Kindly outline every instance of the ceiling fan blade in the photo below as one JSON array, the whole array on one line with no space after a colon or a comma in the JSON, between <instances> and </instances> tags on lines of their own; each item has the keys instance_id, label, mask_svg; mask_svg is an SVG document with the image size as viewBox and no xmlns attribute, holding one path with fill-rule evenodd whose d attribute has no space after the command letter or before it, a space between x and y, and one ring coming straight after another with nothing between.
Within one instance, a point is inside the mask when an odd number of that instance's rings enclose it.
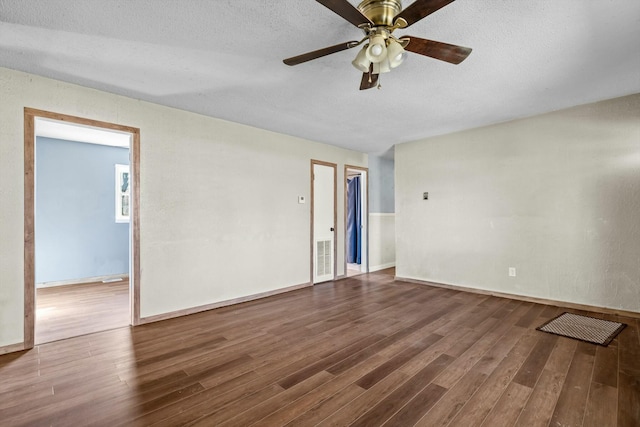
<instances>
[{"instance_id":1,"label":"ceiling fan blade","mask_svg":"<svg viewBox=\"0 0 640 427\"><path fill-rule=\"evenodd\" d=\"M394 21L400 18L404 19L407 23L407 27L442 8L456 0L417 0L401 12L394 18Z\"/></svg>"},{"instance_id":2,"label":"ceiling fan blade","mask_svg":"<svg viewBox=\"0 0 640 427\"><path fill-rule=\"evenodd\" d=\"M320 3L351 23L355 26L366 24L374 25L371 21L356 8L346 0L316 0Z\"/></svg>"},{"instance_id":3,"label":"ceiling fan blade","mask_svg":"<svg viewBox=\"0 0 640 427\"><path fill-rule=\"evenodd\" d=\"M464 47L410 36L406 36L401 39L411 39L404 50L423 55L454 64L459 64L468 57L472 50L471 48Z\"/></svg>"},{"instance_id":4,"label":"ceiling fan blade","mask_svg":"<svg viewBox=\"0 0 640 427\"><path fill-rule=\"evenodd\" d=\"M296 65L315 59L325 56L348 49L358 45L358 41L351 41L328 47L289 58L283 60L284 64L291 66Z\"/></svg>"},{"instance_id":5,"label":"ceiling fan blade","mask_svg":"<svg viewBox=\"0 0 640 427\"><path fill-rule=\"evenodd\" d=\"M363 90L370 89L376 86L378 82L378 79L379 75L377 74L373 74L373 64L371 64L369 71L364 73L363 74L360 86L360 90Z\"/></svg>"}]
</instances>

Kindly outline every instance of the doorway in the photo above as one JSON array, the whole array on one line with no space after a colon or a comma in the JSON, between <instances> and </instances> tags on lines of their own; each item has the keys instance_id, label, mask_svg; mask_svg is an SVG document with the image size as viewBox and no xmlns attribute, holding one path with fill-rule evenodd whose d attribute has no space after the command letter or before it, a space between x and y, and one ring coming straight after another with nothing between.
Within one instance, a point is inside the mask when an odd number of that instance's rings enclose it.
<instances>
[{"instance_id":1,"label":"doorway","mask_svg":"<svg viewBox=\"0 0 640 427\"><path fill-rule=\"evenodd\" d=\"M336 224L337 216L336 207L337 203L336 194L337 168L336 164L312 160L311 166L311 283L314 284L334 280L336 272Z\"/></svg>"},{"instance_id":2,"label":"doorway","mask_svg":"<svg viewBox=\"0 0 640 427\"><path fill-rule=\"evenodd\" d=\"M125 323L135 325L140 324L139 283L140 278L139 259L139 183L140 134L139 129L115 124L44 111L25 108L24 118L25 128L25 142L24 146L25 160L25 231L25 294L24 349L32 348L36 340L36 320L52 316L54 310L58 310L63 317L65 313L85 312L80 322L68 328L67 337L62 331L71 319L63 319L55 328L55 333L38 336L38 344L56 339L60 339L111 328L109 323L101 324L99 309L88 302L95 303L96 297L102 295L110 299L111 303L117 300L126 316ZM71 132L102 135L98 138L119 137L127 140L129 150L128 172L121 176L126 179L127 197L121 199L125 204L124 208L120 205L121 212L127 213L129 222L126 232L128 252L127 272L120 278L96 275L89 278L94 283L79 285L72 280L42 280L46 277L54 277L51 272L37 268L36 238L44 237L44 227L36 223L36 171L37 149L36 137L43 126ZM117 197L117 184L118 170L115 166L112 171L114 184L108 190L115 201ZM58 297L75 299L76 308L70 308L70 300L61 301ZM72 267L80 270L86 266L81 262ZM112 310L102 308L105 315L112 314ZM117 213L114 208L113 221L117 223ZM61 195L66 190L61 188L58 193L49 196ZM47 267L59 268L55 261ZM41 286L36 290L36 281L41 282ZM78 278L88 282L86 275ZM44 182L40 182L41 189L45 188ZM75 193L76 197L82 197L81 193ZM47 136L56 136L48 132ZM60 245L53 249L62 249ZM40 301L35 300L40 295Z\"/></svg>"},{"instance_id":3,"label":"doorway","mask_svg":"<svg viewBox=\"0 0 640 427\"><path fill-rule=\"evenodd\" d=\"M345 179L344 183L345 205L345 270L347 277L350 277L369 272L368 248L368 169L360 167L346 165L344 175Z\"/></svg>"}]
</instances>

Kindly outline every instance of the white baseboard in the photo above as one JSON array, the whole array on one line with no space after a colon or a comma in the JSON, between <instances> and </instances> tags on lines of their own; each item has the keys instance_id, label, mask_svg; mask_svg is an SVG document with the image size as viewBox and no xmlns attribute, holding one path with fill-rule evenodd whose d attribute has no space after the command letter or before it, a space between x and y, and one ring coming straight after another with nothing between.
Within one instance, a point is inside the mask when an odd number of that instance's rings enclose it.
<instances>
[{"instance_id":1,"label":"white baseboard","mask_svg":"<svg viewBox=\"0 0 640 427\"><path fill-rule=\"evenodd\" d=\"M397 266L396 265L395 260L394 262L386 263L381 265L371 266L369 268L369 272L374 272L385 269L393 267Z\"/></svg>"},{"instance_id":2,"label":"white baseboard","mask_svg":"<svg viewBox=\"0 0 640 427\"><path fill-rule=\"evenodd\" d=\"M116 275L94 276L96 277L81 278L58 281L45 282L41 283L36 283L36 288L43 288L59 286L72 285L78 284L93 283L105 281L115 281L119 279L124 280L129 278L129 274L116 274Z\"/></svg>"}]
</instances>

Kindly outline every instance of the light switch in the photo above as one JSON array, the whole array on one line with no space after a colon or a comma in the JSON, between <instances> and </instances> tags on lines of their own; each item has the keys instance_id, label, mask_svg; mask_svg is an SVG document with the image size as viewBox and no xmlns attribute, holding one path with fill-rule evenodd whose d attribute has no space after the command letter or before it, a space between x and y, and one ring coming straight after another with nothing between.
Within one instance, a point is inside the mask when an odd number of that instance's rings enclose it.
<instances>
[{"instance_id":1,"label":"light switch","mask_svg":"<svg viewBox=\"0 0 640 427\"><path fill-rule=\"evenodd\" d=\"M423 195L423 200L428 200L429 194L428 192L424 192Z\"/></svg>"},{"instance_id":2,"label":"light switch","mask_svg":"<svg viewBox=\"0 0 640 427\"><path fill-rule=\"evenodd\" d=\"M305 204L305 197L303 196L299 196L298 199L298 203L301 204Z\"/></svg>"}]
</instances>

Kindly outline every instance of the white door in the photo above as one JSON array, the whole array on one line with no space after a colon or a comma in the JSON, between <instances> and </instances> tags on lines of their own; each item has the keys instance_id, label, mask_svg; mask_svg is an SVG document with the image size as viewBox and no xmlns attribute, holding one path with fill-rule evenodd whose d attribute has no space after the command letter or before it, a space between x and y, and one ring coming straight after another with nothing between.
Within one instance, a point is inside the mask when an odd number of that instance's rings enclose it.
<instances>
[{"instance_id":1,"label":"white door","mask_svg":"<svg viewBox=\"0 0 640 427\"><path fill-rule=\"evenodd\" d=\"M313 227L313 283L318 283L334 279L334 262L335 256L334 252L335 230L334 216L335 188L335 167L318 164L313 163Z\"/></svg>"}]
</instances>

